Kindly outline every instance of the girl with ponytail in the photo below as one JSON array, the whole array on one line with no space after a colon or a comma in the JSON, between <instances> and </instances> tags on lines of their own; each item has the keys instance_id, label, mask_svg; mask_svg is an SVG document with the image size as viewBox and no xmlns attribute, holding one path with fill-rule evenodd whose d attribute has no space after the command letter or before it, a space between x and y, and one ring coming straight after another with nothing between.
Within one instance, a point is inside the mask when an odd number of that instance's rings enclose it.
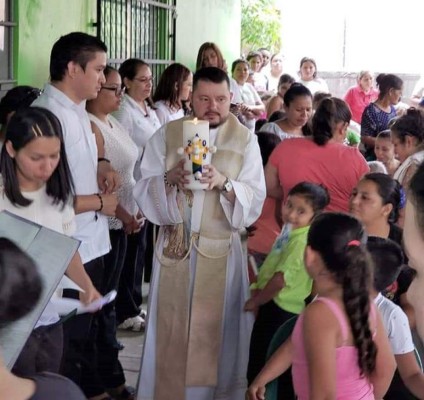
<instances>
[{"instance_id":1,"label":"girl with ponytail","mask_svg":"<svg viewBox=\"0 0 424 400\"><path fill-rule=\"evenodd\" d=\"M348 203L351 192L363 175L370 171L364 158L357 148L344 145L351 116L349 108L343 100L332 97L321 101L312 118L311 129L312 135L307 137L299 137L294 140L285 140L277 146L271 155L265 169L267 195L284 201L291 189L297 184L303 181L320 184L328 188L331 201L327 209L329 211L348 211Z\"/></svg>"},{"instance_id":2,"label":"girl with ponytail","mask_svg":"<svg viewBox=\"0 0 424 400\"><path fill-rule=\"evenodd\" d=\"M366 248L366 235L361 224L356 218L340 213L325 213L316 217L310 227L305 255L305 265L314 283L315 290L319 294L298 318L291 339L292 372L294 388L299 400L324 400L328 399L371 400L383 398L395 371L395 363L381 319L370 297L371 277L371 260ZM287 354L278 350L252 385L256 386L255 393L249 388L249 399L263 399L264 385L280 373L278 366L284 357L284 368L287 368Z\"/></svg>"}]
</instances>

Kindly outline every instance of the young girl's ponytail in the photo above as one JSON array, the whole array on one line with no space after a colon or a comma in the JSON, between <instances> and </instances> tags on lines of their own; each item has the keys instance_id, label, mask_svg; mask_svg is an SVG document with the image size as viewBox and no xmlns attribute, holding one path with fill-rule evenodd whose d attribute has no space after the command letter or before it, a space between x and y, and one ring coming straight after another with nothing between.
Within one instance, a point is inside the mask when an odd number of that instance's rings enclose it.
<instances>
[{"instance_id":1,"label":"young girl's ponytail","mask_svg":"<svg viewBox=\"0 0 424 400\"><path fill-rule=\"evenodd\" d=\"M343 289L343 300L345 308L350 324L355 345L358 351L358 364L363 374L368 376L375 370L376 357L377 349L373 340L371 331L369 326L370 304L369 288L371 280L371 275L369 265L369 256L363 245L348 243L346 250L346 267L341 275L341 281Z\"/></svg>"},{"instance_id":2,"label":"young girl's ponytail","mask_svg":"<svg viewBox=\"0 0 424 400\"><path fill-rule=\"evenodd\" d=\"M308 244L311 248L319 253L326 267L337 283L341 285L343 290L343 300L354 340L358 353L358 364L363 374L368 376L375 370L377 349L373 341L371 330L369 326L371 274L372 269L371 258L365 247L366 235L360 222L355 218L346 214L338 213L324 213L315 218L311 226L308 236Z\"/></svg>"}]
</instances>

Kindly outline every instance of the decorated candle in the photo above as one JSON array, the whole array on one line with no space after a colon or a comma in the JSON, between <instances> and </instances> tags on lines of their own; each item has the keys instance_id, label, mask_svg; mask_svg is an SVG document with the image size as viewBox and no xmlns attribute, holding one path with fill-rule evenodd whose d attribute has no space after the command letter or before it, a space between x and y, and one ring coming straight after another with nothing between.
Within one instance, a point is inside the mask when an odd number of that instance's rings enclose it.
<instances>
[{"instance_id":1,"label":"decorated candle","mask_svg":"<svg viewBox=\"0 0 424 400\"><path fill-rule=\"evenodd\" d=\"M179 149L179 153L185 155L185 161L184 168L191 173L188 176L189 182L185 187L192 190L199 190L206 189L208 185L200 182L202 175L204 165L210 164L211 160L211 155L215 150L215 148L209 146L209 121L195 119L191 120L183 121L183 147Z\"/></svg>"}]
</instances>

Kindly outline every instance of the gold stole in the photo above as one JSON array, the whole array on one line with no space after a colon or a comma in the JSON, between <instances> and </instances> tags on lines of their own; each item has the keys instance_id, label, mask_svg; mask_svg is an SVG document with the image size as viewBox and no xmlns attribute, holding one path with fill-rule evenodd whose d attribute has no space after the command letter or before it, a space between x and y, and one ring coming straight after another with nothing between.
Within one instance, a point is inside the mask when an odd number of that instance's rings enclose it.
<instances>
[{"instance_id":1,"label":"gold stole","mask_svg":"<svg viewBox=\"0 0 424 400\"><path fill-rule=\"evenodd\" d=\"M164 239L163 253L160 257L161 269L159 281L156 335L156 359L155 400L184 400L186 386L217 386L218 362L221 348L222 324L225 298L227 258L231 244L231 229L220 203L220 194L218 190L205 191L205 196L199 233L188 233L183 224L161 228ZM211 163L224 175L235 180L241 171L248 139L248 132L231 113L228 119L219 129L215 142L218 151L213 155ZM180 158L176 151L182 145L183 119L168 123L166 130L166 170L173 168ZM193 296L190 303L190 285L189 254L192 249L197 250L197 259L194 283ZM191 194L178 192L177 199L179 205L185 202L184 196ZM180 212L184 212L184 207L180 206Z\"/></svg>"}]
</instances>

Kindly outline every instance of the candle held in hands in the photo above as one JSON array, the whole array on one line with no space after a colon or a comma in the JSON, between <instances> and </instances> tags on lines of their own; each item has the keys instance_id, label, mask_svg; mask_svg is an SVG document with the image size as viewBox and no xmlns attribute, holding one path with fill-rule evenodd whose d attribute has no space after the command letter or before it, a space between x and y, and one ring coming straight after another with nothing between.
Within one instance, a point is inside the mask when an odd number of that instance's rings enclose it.
<instances>
[{"instance_id":1,"label":"candle held in hands","mask_svg":"<svg viewBox=\"0 0 424 400\"><path fill-rule=\"evenodd\" d=\"M188 175L189 183L185 185L186 188L192 190L203 190L207 188L209 184L200 183L204 165L210 164L211 160L211 155L215 150L215 148L209 146L209 123L210 122L196 119L185 121L183 123L183 147L179 149L179 153L185 155L185 160L184 169L190 172L190 175Z\"/></svg>"}]
</instances>

